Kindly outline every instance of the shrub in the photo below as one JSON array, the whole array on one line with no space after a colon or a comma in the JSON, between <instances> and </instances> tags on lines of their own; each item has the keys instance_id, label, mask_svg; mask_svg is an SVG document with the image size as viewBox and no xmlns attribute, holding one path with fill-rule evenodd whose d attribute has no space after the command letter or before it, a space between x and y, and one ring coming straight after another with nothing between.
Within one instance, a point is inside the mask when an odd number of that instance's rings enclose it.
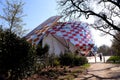
<instances>
[{"instance_id":1,"label":"shrub","mask_svg":"<svg viewBox=\"0 0 120 80\"><path fill-rule=\"evenodd\" d=\"M36 54L40 57L42 57L46 55L47 52L48 54L49 46L47 44L43 47L41 43L37 45L36 50Z\"/></svg>"},{"instance_id":2,"label":"shrub","mask_svg":"<svg viewBox=\"0 0 120 80\"><path fill-rule=\"evenodd\" d=\"M76 55L72 53L67 53L63 54L60 54L60 63L61 65L70 66L78 66L83 65L87 63L88 63L88 62L87 58L82 56Z\"/></svg>"},{"instance_id":3,"label":"shrub","mask_svg":"<svg viewBox=\"0 0 120 80\"><path fill-rule=\"evenodd\" d=\"M75 56L74 59L74 65L77 66L83 65L87 63L88 63L88 61L86 57L82 56Z\"/></svg>"},{"instance_id":4,"label":"shrub","mask_svg":"<svg viewBox=\"0 0 120 80\"><path fill-rule=\"evenodd\" d=\"M60 64L64 66L68 66L73 65L74 60L74 56L73 53L63 53L65 54L60 54L59 58L60 60Z\"/></svg>"},{"instance_id":5,"label":"shrub","mask_svg":"<svg viewBox=\"0 0 120 80\"><path fill-rule=\"evenodd\" d=\"M53 66L56 66L60 65L60 62L56 57L53 62Z\"/></svg>"},{"instance_id":6,"label":"shrub","mask_svg":"<svg viewBox=\"0 0 120 80\"><path fill-rule=\"evenodd\" d=\"M120 63L120 56L111 56L107 61L107 62Z\"/></svg>"},{"instance_id":7,"label":"shrub","mask_svg":"<svg viewBox=\"0 0 120 80\"><path fill-rule=\"evenodd\" d=\"M38 63L36 67L36 70L44 68L48 66L49 61L47 60L49 60L48 57L49 53L48 55L49 46L46 44L43 48L41 41L36 47L36 51L37 59L37 63Z\"/></svg>"},{"instance_id":8,"label":"shrub","mask_svg":"<svg viewBox=\"0 0 120 80\"><path fill-rule=\"evenodd\" d=\"M55 53L51 53L53 54L49 54L49 65L52 67L59 66L60 64L59 58L56 54L55 56Z\"/></svg>"},{"instance_id":9,"label":"shrub","mask_svg":"<svg viewBox=\"0 0 120 80\"><path fill-rule=\"evenodd\" d=\"M0 33L0 74L5 75L5 73L10 73L10 80L17 80L23 77L28 73L30 74L31 72L34 68L35 58L34 49L30 43L29 45L28 41L27 43L25 39L19 37L13 33L11 33L8 31L7 30L5 31L2 30Z\"/></svg>"}]
</instances>

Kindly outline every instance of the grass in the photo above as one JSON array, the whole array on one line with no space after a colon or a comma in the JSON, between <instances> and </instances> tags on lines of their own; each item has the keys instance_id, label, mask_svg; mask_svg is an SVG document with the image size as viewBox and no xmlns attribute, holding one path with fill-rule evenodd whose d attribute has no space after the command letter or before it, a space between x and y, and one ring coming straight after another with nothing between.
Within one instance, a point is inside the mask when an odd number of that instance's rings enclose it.
<instances>
[{"instance_id":1,"label":"grass","mask_svg":"<svg viewBox=\"0 0 120 80\"><path fill-rule=\"evenodd\" d=\"M87 68L91 67L90 66L90 64L86 64L82 66L81 66L78 68L72 71L72 73L86 73Z\"/></svg>"},{"instance_id":2,"label":"grass","mask_svg":"<svg viewBox=\"0 0 120 80\"><path fill-rule=\"evenodd\" d=\"M88 63L82 66L83 67L86 69L90 67L90 64Z\"/></svg>"}]
</instances>

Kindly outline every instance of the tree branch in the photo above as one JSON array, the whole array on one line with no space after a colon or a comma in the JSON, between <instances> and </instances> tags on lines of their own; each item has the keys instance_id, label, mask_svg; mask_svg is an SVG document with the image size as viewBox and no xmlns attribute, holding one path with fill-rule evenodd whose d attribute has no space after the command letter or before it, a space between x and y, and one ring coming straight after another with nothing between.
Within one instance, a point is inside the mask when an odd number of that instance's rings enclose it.
<instances>
[{"instance_id":1,"label":"tree branch","mask_svg":"<svg viewBox=\"0 0 120 80\"><path fill-rule=\"evenodd\" d=\"M72 1L74 0L70 0L74 7L75 7L81 11L79 12L83 12L83 13L96 16L102 19L103 20L112 27L114 27L112 28L120 32L120 28L109 22L106 17L102 16L101 15L89 10L87 11L83 10Z\"/></svg>"},{"instance_id":2,"label":"tree branch","mask_svg":"<svg viewBox=\"0 0 120 80\"><path fill-rule=\"evenodd\" d=\"M99 30L103 32L112 36L118 41L120 42L119 38L118 38L113 34L112 34L109 32L102 30L104 29L97 28L97 30ZM95 26L94 28L96 28Z\"/></svg>"},{"instance_id":3,"label":"tree branch","mask_svg":"<svg viewBox=\"0 0 120 80\"><path fill-rule=\"evenodd\" d=\"M119 6L120 3L118 2L119 0L116 2L112 0L106 0L108 1L115 5L120 9L120 4ZM102 1L106 2L104 0Z\"/></svg>"}]
</instances>

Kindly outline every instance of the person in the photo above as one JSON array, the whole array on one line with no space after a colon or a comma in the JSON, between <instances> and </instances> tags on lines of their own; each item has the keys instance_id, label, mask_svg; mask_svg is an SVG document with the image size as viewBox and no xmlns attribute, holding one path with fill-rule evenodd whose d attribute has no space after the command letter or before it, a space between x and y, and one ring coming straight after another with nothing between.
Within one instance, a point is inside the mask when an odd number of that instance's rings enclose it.
<instances>
[{"instance_id":1,"label":"person","mask_svg":"<svg viewBox=\"0 0 120 80\"><path fill-rule=\"evenodd\" d=\"M99 54L100 60L101 62L102 60L102 53Z\"/></svg>"}]
</instances>

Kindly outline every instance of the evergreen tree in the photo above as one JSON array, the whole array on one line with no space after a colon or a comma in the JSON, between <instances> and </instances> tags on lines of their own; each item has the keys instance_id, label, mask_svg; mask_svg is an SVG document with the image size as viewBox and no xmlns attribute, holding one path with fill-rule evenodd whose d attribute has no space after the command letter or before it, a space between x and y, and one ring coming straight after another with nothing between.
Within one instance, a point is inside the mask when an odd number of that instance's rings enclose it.
<instances>
[{"instance_id":1,"label":"evergreen tree","mask_svg":"<svg viewBox=\"0 0 120 80\"><path fill-rule=\"evenodd\" d=\"M16 34L9 32L9 30L5 30L5 31L1 29L0 34L0 74L3 75L10 73L9 74L9 76L5 76L9 78L8 80L17 80L22 78L26 76L28 73L31 74L34 68L35 60L35 54L34 49L31 44L30 45L27 41L26 43L26 40L17 36Z\"/></svg>"}]
</instances>

